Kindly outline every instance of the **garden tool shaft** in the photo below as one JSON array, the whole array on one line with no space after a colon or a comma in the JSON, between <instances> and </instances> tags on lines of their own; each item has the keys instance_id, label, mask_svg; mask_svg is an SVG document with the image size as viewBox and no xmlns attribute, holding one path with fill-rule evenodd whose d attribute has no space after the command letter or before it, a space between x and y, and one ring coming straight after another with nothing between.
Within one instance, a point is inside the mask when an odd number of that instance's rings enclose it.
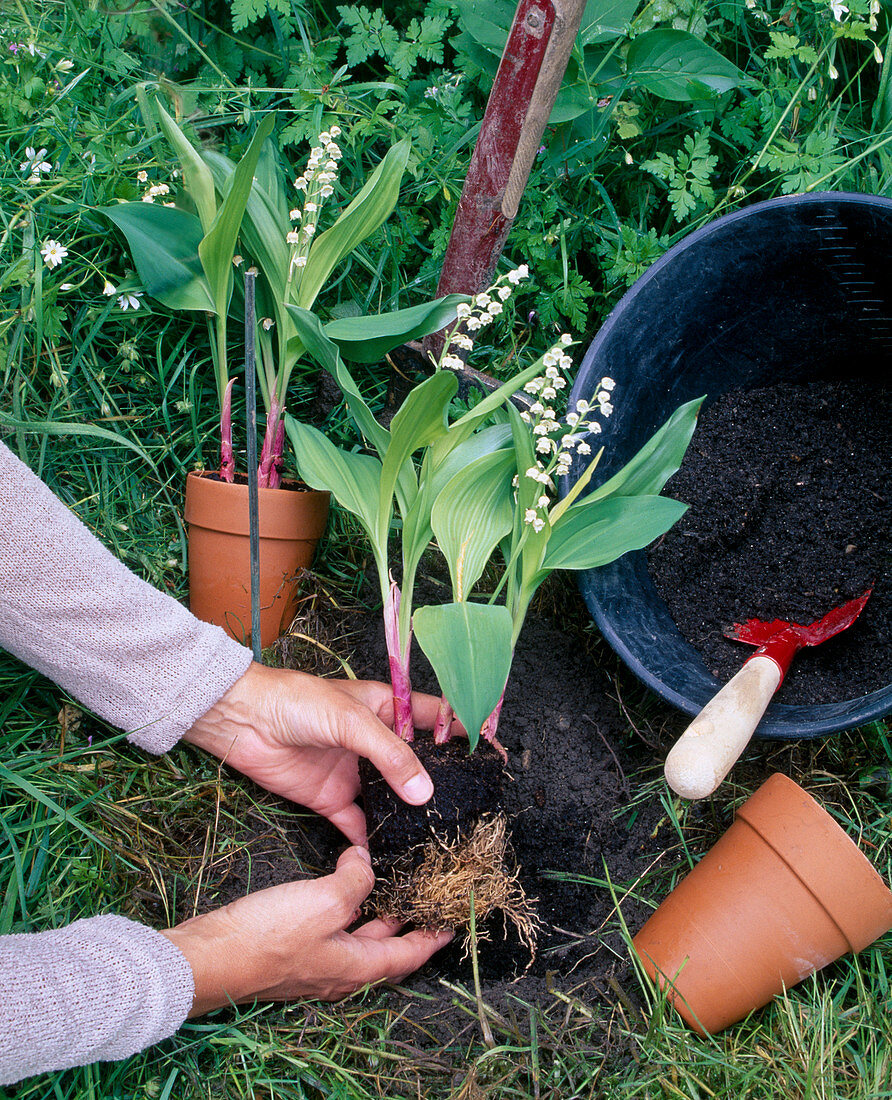
<instances>
[{"instance_id":1,"label":"garden tool shaft","mask_svg":"<svg viewBox=\"0 0 892 1100\"><path fill-rule=\"evenodd\" d=\"M683 797L694 799L707 797L715 791L744 750L798 650L806 646L816 646L848 628L858 617L870 594L870 588L864 594L832 610L812 624L801 625L777 619L767 622L751 619L726 631L728 637L759 647L735 676L722 687L687 728L668 755L665 766L665 775L670 788Z\"/></svg>"},{"instance_id":2,"label":"garden tool shaft","mask_svg":"<svg viewBox=\"0 0 892 1100\"><path fill-rule=\"evenodd\" d=\"M475 294L490 285L497 262L518 209L539 144L561 84L572 47L581 23L585 0L520 0L490 95L457 210L437 290L438 296L455 292ZM442 346L442 333L428 338L424 347L436 356Z\"/></svg>"}]
</instances>

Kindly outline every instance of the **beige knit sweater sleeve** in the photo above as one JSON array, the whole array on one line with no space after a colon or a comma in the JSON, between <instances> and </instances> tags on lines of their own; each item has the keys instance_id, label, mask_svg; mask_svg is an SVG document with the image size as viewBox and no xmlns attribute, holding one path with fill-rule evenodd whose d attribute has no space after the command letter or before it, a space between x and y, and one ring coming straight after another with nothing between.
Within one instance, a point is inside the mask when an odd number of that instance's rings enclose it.
<instances>
[{"instance_id":1,"label":"beige knit sweater sleeve","mask_svg":"<svg viewBox=\"0 0 892 1100\"><path fill-rule=\"evenodd\" d=\"M252 654L216 627L198 621L175 600L146 584L121 564L9 449L0 443L0 646L47 676L108 722L129 732L129 739L154 754L166 751L248 668ZM80 921L60 930L0 937L0 1084L11 1083L29 1074L126 1056L171 1035L185 1019L193 996L192 972L186 959L162 934L114 915Z\"/></svg>"}]
</instances>

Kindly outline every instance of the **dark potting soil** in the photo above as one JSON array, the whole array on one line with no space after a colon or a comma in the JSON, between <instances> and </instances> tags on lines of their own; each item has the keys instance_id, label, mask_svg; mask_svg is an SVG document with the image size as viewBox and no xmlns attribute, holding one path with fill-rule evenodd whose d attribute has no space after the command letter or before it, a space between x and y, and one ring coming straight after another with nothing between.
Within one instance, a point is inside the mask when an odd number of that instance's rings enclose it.
<instances>
[{"instance_id":1,"label":"dark potting soil","mask_svg":"<svg viewBox=\"0 0 892 1100\"><path fill-rule=\"evenodd\" d=\"M889 684L892 679L892 558L889 547L892 523L889 476L892 453L892 390L853 381L788 384L729 393L704 410L683 464L664 491L691 505L684 517L648 552L649 568L657 589L684 637L703 655L707 667L720 680L730 679L753 649L723 637L723 627L752 618L810 623L873 586L867 605L852 627L818 647L799 651L777 697L787 704L824 704L856 698Z\"/></svg>"}]
</instances>

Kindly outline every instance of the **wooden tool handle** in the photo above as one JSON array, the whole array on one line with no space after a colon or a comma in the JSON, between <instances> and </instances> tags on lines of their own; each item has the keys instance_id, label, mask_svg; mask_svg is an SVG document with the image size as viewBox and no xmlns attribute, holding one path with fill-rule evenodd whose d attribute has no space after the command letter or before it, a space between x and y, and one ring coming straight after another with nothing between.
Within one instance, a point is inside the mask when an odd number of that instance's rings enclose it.
<instances>
[{"instance_id":1,"label":"wooden tool handle","mask_svg":"<svg viewBox=\"0 0 892 1100\"><path fill-rule=\"evenodd\" d=\"M687 728L668 755L665 766L665 776L670 787L680 796L692 799L705 798L715 791L744 750L781 681L782 675L778 664L769 657L757 655L749 659L740 670L713 698Z\"/></svg>"}]
</instances>

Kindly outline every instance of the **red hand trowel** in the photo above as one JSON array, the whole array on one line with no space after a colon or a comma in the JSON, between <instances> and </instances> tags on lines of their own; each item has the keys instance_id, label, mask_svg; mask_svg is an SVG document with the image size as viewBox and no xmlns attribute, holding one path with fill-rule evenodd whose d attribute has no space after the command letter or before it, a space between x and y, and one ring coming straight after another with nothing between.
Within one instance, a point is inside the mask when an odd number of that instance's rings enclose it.
<instances>
[{"instance_id":1,"label":"red hand trowel","mask_svg":"<svg viewBox=\"0 0 892 1100\"><path fill-rule=\"evenodd\" d=\"M798 650L806 646L816 646L848 628L858 617L870 594L870 588L863 595L832 610L811 625L801 625L777 619L767 622L751 619L724 632L727 636L758 648L734 677L716 694L687 728L668 755L665 766L665 775L670 788L683 797L694 799L707 797L715 791L744 750Z\"/></svg>"}]
</instances>

